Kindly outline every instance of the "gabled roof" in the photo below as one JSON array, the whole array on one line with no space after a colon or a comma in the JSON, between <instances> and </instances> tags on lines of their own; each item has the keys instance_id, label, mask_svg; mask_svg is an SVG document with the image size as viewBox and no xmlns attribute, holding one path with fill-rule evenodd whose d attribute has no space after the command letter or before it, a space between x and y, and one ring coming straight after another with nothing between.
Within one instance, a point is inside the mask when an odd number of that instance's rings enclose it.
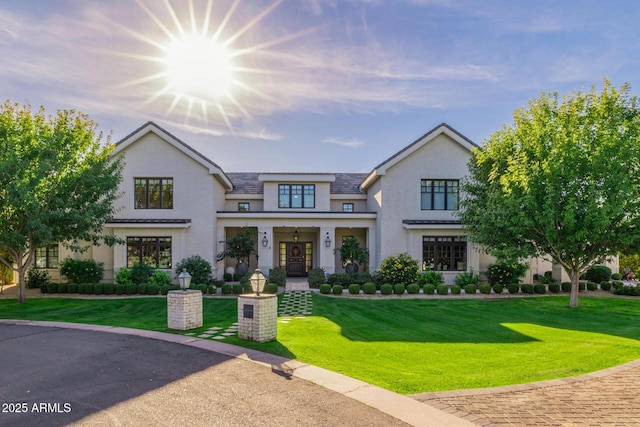
<instances>
[{"instance_id":1,"label":"gabled roof","mask_svg":"<svg viewBox=\"0 0 640 427\"><path fill-rule=\"evenodd\" d=\"M172 134L151 121L149 121L132 132L116 143L115 148L112 154L114 156L118 154L148 133L153 133L206 168L207 168L210 174L214 175L221 184L229 190L233 188L233 184L229 178L224 172L221 167Z\"/></svg>"},{"instance_id":2,"label":"gabled roof","mask_svg":"<svg viewBox=\"0 0 640 427\"><path fill-rule=\"evenodd\" d=\"M246 194L263 194L264 190L264 180L258 179L264 173L252 172L231 172L227 174L233 183L234 187L231 193ZM362 194L359 185L367 175L366 173L330 173L336 178L330 182L330 194ZM319 174L297 173L282 173L276 175L281 176L289 175L293 176L314 175Z\"/></svg>"},{"instance_id":3,"label":"gabled roof","mask_svg":"<svg viewBox=\"0 0 640 427\"><path fill-rule=\"evenodd\" d=\"M480 147L446 123L441 123L413 142L384 161L375 167L373 169L360 184L361 189L364 191L381 176L385 174L386 170L398 163L434 139L441 134L445 134L463 147L470 151L473 147Z\"/></svg>"}]
</instances>

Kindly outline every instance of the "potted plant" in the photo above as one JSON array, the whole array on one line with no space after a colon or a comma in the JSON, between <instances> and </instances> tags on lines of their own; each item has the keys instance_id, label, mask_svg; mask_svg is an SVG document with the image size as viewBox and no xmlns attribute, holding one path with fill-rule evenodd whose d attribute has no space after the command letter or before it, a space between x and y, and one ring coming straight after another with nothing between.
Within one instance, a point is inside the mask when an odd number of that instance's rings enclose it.
<instances>
[{"instance_id":1,"label":"potted plant","mask_svg":"<svg viewBox=\"0 0 640 427\"><path fill-rule=\"evenodd\" d=\"M340 253L340 257L343 267L345 267L348 274L358 272L358 265L366 262L369 254L367 249L360 247L359 241L353 237L348 237L343 240L342 246L335 249Z\"/></svg>"},{"instance_id":2,"label":"potted plant","mask_svg":"<svg viewBox=\"0 0 640 427\"><path fill-rule=\"evenodd\" d=\"M237 260L236 271L238 273L242 276L248 271L248 259L250 255L256 253L255 244L253 237L256 231L245 228L243 231L232 237L226 240L226 250L216 256L220 260L227 256Z\"/></svg>"}]
</instances>

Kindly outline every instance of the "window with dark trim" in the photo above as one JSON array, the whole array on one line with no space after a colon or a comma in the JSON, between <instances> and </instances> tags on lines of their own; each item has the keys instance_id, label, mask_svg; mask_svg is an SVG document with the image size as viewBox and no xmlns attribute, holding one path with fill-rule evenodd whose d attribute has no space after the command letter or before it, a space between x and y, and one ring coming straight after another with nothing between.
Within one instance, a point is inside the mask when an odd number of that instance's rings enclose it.
<instances>
[{"instance_id":1,"label":"window with dark trim","mask_svg":"<svg viewBox=\"0 0 640 427\"><path fill-rule=\"evenodd\" d=\"M466 271L467 265L467 241L465 236L447 237L441 237L423 236L423 270L430 270L445 271L449 270L460 271Z\"/></svg>"},{"instance_id":2,"label":"window with dark trim","mask_svg":"<svg viewBox=\"0 0 640 427\"><path fill-rule=\"evenodd\" d=\"M239 202L238 205L238 211L241 212L246 212L250 211L250 203L248 202Z\"/></svg>"},{"instance_id":3,"label":"window with dark trim","mask_svg":"<svg viewBox=\"0 0 640 427\"><path fill-rule=\"evenodd\" d=\"M134 200L136 209L173 209L173 178L134 178L135 183Z\"/></svg>"},{"instance_id":4,"label":"window with dark trim","mask_svg":"<svg viewBox=\"0 0 640 427\"><path fill-rule=\"evenodd\" d=\"M279 184L279 197L278 208L315 208L315 184L309 184L305 185L301 184Z\"/></svg>"},{"instance_id":5,"label":"window with dark trim","mask_svg":"<svg viewBox=\"0 0 640 427\"><path fill-rule=\"evenodd\" d=\"M459 180L444 180L422 179L421 182L421 210L458 210L459 190Z\"/></svg>"},{"instance_id":6,"label":"window with dark trim","mask_svg":"<svg viewBox=\"0 0 640 427\"><path fill-rule=\"evenodd\" d=\"M51 269L59 267L59 248L58 244L54 244L50 245L36 248L35 255L34 263L35 267L40 268L44 268Z\"/></svg>"},{"instance_id":7,"label":"window with dark trim","mask_svg":"<svg viewBox=\"0 0 640 427\"><path fill-rule=\"evenodd\" d=\"M151 266L155 268L168 269L172 269L171 237L127 237L127 267L130 268L137 263L143 263Z\"/></svg>"},{"instance_id":8,"label":"window with dark trim","mask_svg":"<svg viewBox=\"0 0 640 427\"><path fill-rule=\"evenodd\" d=\"M350 213L354 212L354 204L352 203L344 203L343 202L342 207L343 212L350 212Z\"/></svg>"}]
</instances>

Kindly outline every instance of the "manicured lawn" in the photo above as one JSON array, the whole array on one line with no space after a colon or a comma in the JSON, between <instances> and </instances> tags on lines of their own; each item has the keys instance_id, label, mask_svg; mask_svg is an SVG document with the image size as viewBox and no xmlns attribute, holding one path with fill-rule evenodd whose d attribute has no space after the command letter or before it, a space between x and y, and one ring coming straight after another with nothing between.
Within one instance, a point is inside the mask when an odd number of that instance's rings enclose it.
<instances>
[{"instance_id":1,"label":"manicured lawn","mask_svg":"<svg viewBox=\"0 0 640 427\"><path fill-rule=\"evenodd\" d=\"M434 391L497 386L579 375L624 363L640 357L640 301L636 299L593 298L581 297L579 309L568 309L568 297L519 298L498 300L415 300L379 299L373 300L336 298L314 295L313 315L278 324L278 342L260 344L227 337L226 342L286 356L342 373L391 390L406 394ZM66 321L120 326L166 331L166 300L159 298L107 300L29 299L24 307L11 300L0 300L0 317ZM204 327L216 325L225 327L236 320L236 299L204 299Z\"/></svg>"}]
</instances>

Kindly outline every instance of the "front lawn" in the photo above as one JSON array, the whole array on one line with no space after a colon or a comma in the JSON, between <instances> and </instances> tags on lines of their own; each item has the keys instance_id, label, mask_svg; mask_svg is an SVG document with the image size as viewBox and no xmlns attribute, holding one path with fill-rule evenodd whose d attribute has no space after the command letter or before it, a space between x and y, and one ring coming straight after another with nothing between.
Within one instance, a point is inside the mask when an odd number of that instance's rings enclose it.
<instances>
[{"instance_id":1,"label":"front lawn","mask_svg":"<svg viewBox=\"0 0 640 427\"><path fill-rule=\"evenodd\" d=\"M568 309L568 297L519 298L495 300L404 300L335 298L313 295L313 315L278 324L278 341L262 344L240 340L234 336L223 341L293 358L405 394L514 384L577 375L602 369L640 358L640 300L581 297L579 309ZM14 300L0 300L0 317L5 318L78 322L166 331L166 299L148 298L97 300L34 298L21 305ZM237 301L233 299L207 298L204 302L204 329L215 325L226 327L237 320Z\"/></svg>"}]
</instances>

